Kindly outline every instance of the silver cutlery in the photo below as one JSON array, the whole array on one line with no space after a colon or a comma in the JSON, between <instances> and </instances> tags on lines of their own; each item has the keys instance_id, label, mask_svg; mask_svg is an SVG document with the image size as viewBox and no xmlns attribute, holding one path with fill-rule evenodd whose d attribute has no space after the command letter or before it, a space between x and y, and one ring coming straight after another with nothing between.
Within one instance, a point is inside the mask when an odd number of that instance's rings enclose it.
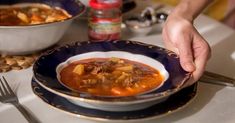
<instances>
[{"instance_id":1,"label":"silver cutlery","mask_svg":"<svg viewBox=\"0 0 235 123\"><path fill-rule=\"evenodd\" d=\"M200 77L199 81L202 82L213 84L222 85L228 86L235 87L235 79L222 75L215 73L207 71L205 71L201 78Z\"/></svg>"},{"instance_id":2,"label":"silver cutlery","mask_svg":"<svg viewBox=\"0 0 235 123\"><path fill-rule=\"evenodd\" d=\"M40 123L38 119L37 119L28 111L20 104L18 98L9 85L7 81L3 75L1 79L0 77L0 102L5 103L9 103L15 106L23 115L27 120L30 123Z\"/></svg>"}]
</instances>

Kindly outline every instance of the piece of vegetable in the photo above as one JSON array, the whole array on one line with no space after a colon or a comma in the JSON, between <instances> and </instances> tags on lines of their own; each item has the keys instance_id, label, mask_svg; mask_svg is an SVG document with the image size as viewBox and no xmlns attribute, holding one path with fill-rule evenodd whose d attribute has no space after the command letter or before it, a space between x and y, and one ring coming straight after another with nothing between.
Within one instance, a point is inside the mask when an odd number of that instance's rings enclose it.
<instances>
[{"instance_id":1,"label":"piece of vegetable","mask_svg":"<svg viewBox=\"0 0 235 123\"><path fill-rule=\"evenodd\" d=\"M45 21L46 22L52 22L56 21L56 18L51 16L48 16Z\"/></svg>"},{"instance_id":2,"label":"piece of vegetable","mask_svg":"<svg viewBox=\"0 0 235 123\"><path fill-rule=\"evenodd\" d=\"M112 93L116 95L122 95L122 89L121 89L117 87L113 87L111 90Z\"/></svg>"},{"instance_id":3,"label":"piece of vegetable","mask_svg":"<svg viewBox=\"0 0 235 123\"><path fill-rule=\"evenodd\" d=\"M84 65L80 64L79 64L74 68L73 73L75 73L79 75L85 74L84 73L84 69L85 69Z\"/></svg>"},{"instance_id":4,"label":"piece of vegetable","mask_svg":"<svg viewBox=\"0 0 235 123\"><path fill-rule=\"evenodd\" d=\"M116 57L113 57L108 60L111 61L115 63L117 63L121 60L120 59Z\"/></svg>"},{"instance_id":5,"label":"piece of vegetable","mask_svg":"<svg viewBox=\"0 0 235 123\"><path fill-rule=\"evenodd\" d=\"M133 71L133 65L126 65L128 66L117 67L116 70L124 71L128 71L129 72Z\"/></svg>"},{"instance_id":6,"label":"piece of vegetable","mask_svg":"<svg viewBox=\"0 0 235 123\"><path fill-rule=\"evenodd\" d=\"M34 13L31 17L31 24L39 24L43 22L43 19L39 16L35 14Z\"/></svg>"},{"instance_id":7,"label":"piece of vegetable","mask_svg":"<svg viewBox=\"0 0 235 123\"><path fill-rule=\"evenodd\" d=\"M23 12L18 12L17 15L18 18L24 22L27 23L29 22L29 20L26 14L22 13Z\"/></svg>"},{"instance_id":8,"label":"piece of vegetable","mask_svg":"<svg viewBox=\"0 0 235 123\"><path fill-rule=\"evenodd\" d=\"M125 79L127 79L125 78L129 76L130 75L124 72L122 72L122 74L117 78L115 82L117 83L121 82Z\"/></svg>"}]
</instances>

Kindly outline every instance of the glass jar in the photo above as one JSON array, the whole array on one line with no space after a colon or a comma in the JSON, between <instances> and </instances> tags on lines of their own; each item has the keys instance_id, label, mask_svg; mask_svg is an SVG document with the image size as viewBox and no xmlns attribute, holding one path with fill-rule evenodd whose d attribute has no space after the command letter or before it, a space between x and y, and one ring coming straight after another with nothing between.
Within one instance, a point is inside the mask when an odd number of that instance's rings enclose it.
<instances>
[{"instance_id":1,"label":"glass jar","mask_svg":"<svg viewBox=\"0 0 235 123\"><path fill-rule=\"evenodd\" d=\"M121 35L121 27L122 17L121 10L120 8L122 4L122 0L90 0L89 5L90 3L90 8L88 22L89 25L87 26L89 27L88 32L89 40L90 38L93 42L94 41L113 40L120 39Z\"/></svg>"}]
</instances>

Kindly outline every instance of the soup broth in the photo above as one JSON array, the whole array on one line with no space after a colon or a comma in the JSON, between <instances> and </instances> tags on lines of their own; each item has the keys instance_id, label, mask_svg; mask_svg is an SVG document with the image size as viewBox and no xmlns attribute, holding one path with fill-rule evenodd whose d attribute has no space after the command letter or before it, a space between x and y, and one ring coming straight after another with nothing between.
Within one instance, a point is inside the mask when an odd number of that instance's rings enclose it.
<instances>
[{"instance_id":1,"label":"soup broth","mask_svg":"<svg viewBox=\"0 0 235 123\"><path fill-rule=\"evenodd\" d=\"M84 92L89 93L93 95L106 96L130 96L143 93L143 92L148 91L159 86L163 81L163 77L159 71L147 65L138 62L132 61L125 59L120 59L115 57L113 58L95 58L82 60L74 62L70 64L61 70L60 77L61 82L68 87L72 89L80 92Z\"/></svg>"},{"instance_id":2,"label":"soup broth","mask_svg":"<svg viewBox=\"0 0 235 123\"><path fill-rule=\"evenodd\" d=\"M15 26L32 25L37 24L48 23L52 22L61 21L67 19L71 17L66 11L60 8L56 7L54 8L44 4L28 4L24 6L17 6L1 7L0 5L0 26Z\"/></svg>"}]
</instances>

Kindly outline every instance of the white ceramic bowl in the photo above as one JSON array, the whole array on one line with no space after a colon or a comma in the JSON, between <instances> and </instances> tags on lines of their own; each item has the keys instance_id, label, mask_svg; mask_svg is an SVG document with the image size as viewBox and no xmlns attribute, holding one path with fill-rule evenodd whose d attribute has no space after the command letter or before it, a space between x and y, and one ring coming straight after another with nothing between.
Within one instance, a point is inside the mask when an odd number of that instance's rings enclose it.
<instances>
[{"instance_id":1,"label":"white ceramic bowl","mask_svg":"<svg viewBox=\"0 0 235 123\"><path fill-rule=\"evenodd\" d=\"M85 59L94 58L107 58L116 57L126 59L130 59L133 61L140 62L138 63L143 63L156 69L160 72L164 79L162 83L157 87L148 91L141 93L142 94L151 92L156 90L161 87L164 83L169 77L169 74L164 67L165 66L156 60L151 58L144 55L129 53L130 52L116 51L110 51L108 52L91 52L77 55L70 58L64 62L58 65L57 70L56 68L57 76L57 77L61 84L68 88L65 84L62 83L60 79L61 79L60 74L61 70L66 67L73 62ZM69 101L78 105L89 108L102 110L109 111L130 111L143 109L153 105L161 102L168 98L167 97L159 100L153 99L155 98L148 100L150 101L139 101L115 103L110 103L110 102L103 104L105 103L100 103L95 101L93 102L86 102L69 97L66 97Z\"/></svg>"},{"instance_id":2,"label":"white ceramic bowl","mask_svg":"<svg viewBox=\"0 0 235 123\"><path fill-rule=\"evenodd\" d=\"M0 53L3 54L18 55L27 54L41 50L49 47L57 43L66 31L67 29L70 25L73 20L84 12L85 8L85 6L80 2L76 0L64 0L58 0L60 1L52 0L42 0L39 4L48 4L50 6L55 7L59 7L67 11L72 17L63 21L35 25L19 26L0 26ZM38 3L39 2L35 3L33 0L20 0L15 3L14 2L14 6L21 6L28 3L33 3L38 4ZM9 2L6 1L3 5L1 1L0 7L4 7L9 6L13 3Z\"/></svg>"}]
</instances>

